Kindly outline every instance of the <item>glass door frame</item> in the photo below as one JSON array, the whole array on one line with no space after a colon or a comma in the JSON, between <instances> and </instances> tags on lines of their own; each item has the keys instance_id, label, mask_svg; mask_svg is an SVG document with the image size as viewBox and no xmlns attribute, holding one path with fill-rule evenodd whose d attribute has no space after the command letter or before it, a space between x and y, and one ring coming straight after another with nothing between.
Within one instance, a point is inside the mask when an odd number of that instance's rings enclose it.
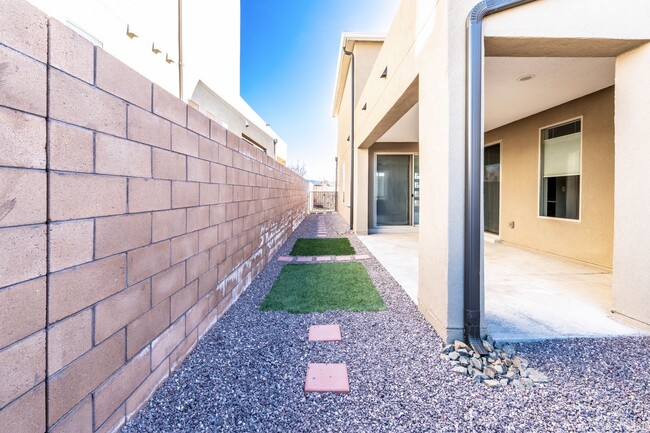
<instances>
[{"instance_id":1,"label":"glass door frame","mask_svg":"<svg viewBox=\"0 0 650 433\"><path fill-rule=\"evenodd\" d=\"M372 200L372 212L373 222L371 229L406 227L418 227L419 225L414 225L414 215L415 211L414 200L414 185L415 180L414 175L414 156L417 155L419 156L419 152L407 151L409 152L384 151L379 152L375 152L373 156L372 174L373 182L373 193L372 197L368 197ZM409 206L409 223L404 225L377 225L377 191L378 187L377 182L377 158L382 155L405 155L409 156L409 185L410 189ZM421 196L420 199L420 211L421 209ZM421 178L417 180L421 182Z\"/></svg>"},{"instance_id":2,"label":"glass door frame","mask_svg":"<svg viewBox=\"0 0 650 433\"><path fill-rule=\"evenodd\" d=\"M485 149L499 144L499 210L498 233L488 232L485 228L485 223L484 219L485 207L484 182L483 176L481 179L481 215L483 222L483 233L493 236L497 236L500 238L503 228L501 223L502 221L502 207L503 197L502 193L503 187L503 145L502 140L498 140L489 143L485 143L483 147L483 152L481 153L482 171L484 174L485 166L484 156L485 154Z\"/></svg>"}]
</instances>

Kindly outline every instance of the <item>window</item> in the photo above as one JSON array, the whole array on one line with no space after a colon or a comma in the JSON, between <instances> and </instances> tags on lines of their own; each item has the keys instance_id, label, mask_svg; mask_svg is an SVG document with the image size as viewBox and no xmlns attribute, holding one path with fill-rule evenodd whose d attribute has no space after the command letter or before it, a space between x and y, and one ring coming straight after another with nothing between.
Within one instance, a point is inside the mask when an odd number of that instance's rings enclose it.
<instances>
[{"instance_id":1,"label":"window","mask_svg":"<svg viewBox=\"0 0 650 433\"><path fill-rule=\"evenodd\" d=\"M580 202L581 150L581 119L541 130L541 167L540 216L579 220Z\"/></svg>"}]
</instances>

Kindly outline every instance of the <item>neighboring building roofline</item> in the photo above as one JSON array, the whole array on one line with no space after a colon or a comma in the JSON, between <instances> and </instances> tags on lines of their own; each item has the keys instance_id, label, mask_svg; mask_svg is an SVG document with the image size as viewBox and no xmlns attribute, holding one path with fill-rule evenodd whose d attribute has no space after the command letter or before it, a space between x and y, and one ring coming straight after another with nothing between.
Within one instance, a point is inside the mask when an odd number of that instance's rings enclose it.
<instances>
[{"instance_id":1,"label":"neighboring building roofline","mask_svg":"<svg viewBox=\"0 0 650 433\"><path fill-rule=\"evenodd\" d=\"M344 89L348 74L350 62L350 57L344 55L342 47L349 51L353 51L355 42L379 42L383 43L386 37L386 34L362 33L343 32L341 36L339 55L337 67L337 77L334 90L334 95L332 109L332 117L336 117L339 110Z\"/></svg>"}]
</instances>

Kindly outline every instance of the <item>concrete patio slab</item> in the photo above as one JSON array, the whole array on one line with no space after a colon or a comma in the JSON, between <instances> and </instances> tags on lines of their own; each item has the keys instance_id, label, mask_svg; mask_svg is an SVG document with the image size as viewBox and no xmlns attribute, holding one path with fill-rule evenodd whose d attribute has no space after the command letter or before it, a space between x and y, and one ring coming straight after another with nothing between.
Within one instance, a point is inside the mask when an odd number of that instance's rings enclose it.
<instances>
[{"instance_id":1,"label":"concrete patio slab","mask_svg":"<svg viewBox=\"0 0 650 433\"><path fill-rule=\"evenodd\" d=\"M318 341L322 342L335 341L340 341L342 338L341 333L340 326L336 324L330 325L314 325L310 326L308 334L308 341Z\"/></svg>"},{"instance_id":2,"label":"concrete patio slab","mask_svg":"<svg viewBox=\"0 0 650 433\"><path fill-rule=\"evenodd\" d=\"M610 315L612 296L611 273L605 270L556 257L497 243L485 242L485 284L486 288L485 305L488 330L495 339L502 341L517 341L580 337L607 337L641 335L639 331L613 319Z\"/></svg>"},{"instance_id":3,"label":"concrete patio slab","mask_svg":"<svg viewBox=\"0 0 650 433\"><path fill-rule=\"evenodd\" d=\"M604 337L644 335L642 332L617 321L610 316L611 296L611 274L605 270L548 255L533 252L500 243L485 242L485 307L488 332L496 339L502 341L522 341L582 337ZM412 300L417 303L418 283L418 259L419 249L417 233L391 234L384 233L358 237L402 286Z\"/></svg>"},{"instance_id":4,"label":"concrete patio slab","mask_svg":"<svg viewBox=\"0 0 650 433\"><path fill-rule=\"evenodd\" d=\"M382 264L388 271L401 285L413 302L417 304L418 285L419 241L419 233L415 232L397 234L393 233L384 233L358 237L370 251Z\"/></svg>"},{"instance_id":5,"label":"concrete patio slab","mask_svg":"<svg viewBox=\"0 0 650 433\"><path fill-rule=\"evenodd\" d=\"M325 392L346 393L350 393L347 369L346 364L333 364L311 363L308 364L305 385L305 392Z\"/></svg>"}]
</instances>

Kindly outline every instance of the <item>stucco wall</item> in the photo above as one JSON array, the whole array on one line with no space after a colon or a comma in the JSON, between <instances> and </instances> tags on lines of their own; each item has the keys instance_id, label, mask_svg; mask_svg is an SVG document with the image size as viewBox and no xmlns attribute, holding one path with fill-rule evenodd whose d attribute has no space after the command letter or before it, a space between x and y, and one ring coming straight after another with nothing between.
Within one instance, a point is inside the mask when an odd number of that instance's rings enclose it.
<instances>
[{"instance_id":1,"label":"stucco wall","mask_svg":"<svg viewBox=\"0 0 650 433\"><path fill-rule=\"evenodd\" d=\"M500 238L505 242L577 260L607 268L612 268L613 223L614 217L614 88L611 87L485 133L485 144L501 142L501 195ZM580 220L539 217L539 190L540 128L570 120L582 116L582 159ZM515 225L514 229L509 227L511 220Z\"/></svg>"},{"instance_id":2,"label":"stucco wall","mask_svg":"<svg viewBox=\"0 0 650 433\"><path fill-rule=\"evenodd\" d=\"M650 165L650 157L647 113L650 113L650 83L646 77L650 68L650 43L619 57L616 66L616 141L615 222L613 289L614 293L613 310L622 317L632 319L635 324L644 323L650 331L650 223L648 219L650 212L650 183L648 179L648 169Z\"/></svg>"},{"instance_id":3,"label":"stucco wall","mask_svg":"<svg viewBox=\"0 0 650 433\"><path fill-rule=\"evenodd\" d=\"M348 66L347 76L338 110L336 114L338 125L337 133L338 181L337 210L346 221L350 222L350 193L351 179L350 148L351 144L348 140L351 130L351 72ZM355 41L352 50L355 56L355 104L359 105L359 100L382 44L377 41ZM362 190L366 186L364 181L365 169L361 167L361 173L355 173L356 197L362 197ZM355 159L355 167L360 167L357 155ZM358 106L354 113L358 114L363 106ZM356 128L359 122L355 119ZM343 168L346 173L342 176ZM344 176L345 182L341 182ZM359 208L358 202L355 207Z\"/></svg>"},{"instance_id":4,"label":"stucco wall","mask_svg":"<svg viewBox=\"0 0 650 433\"><path fill-rule=\"evenodd\" d=\"M114 431L135 415L165 378L178 367L197 342L242 293L304 216L307 205L307 182L67 28L23 1L0 1L0 179L0 432Z\"/></svg>"}]
</instances>

